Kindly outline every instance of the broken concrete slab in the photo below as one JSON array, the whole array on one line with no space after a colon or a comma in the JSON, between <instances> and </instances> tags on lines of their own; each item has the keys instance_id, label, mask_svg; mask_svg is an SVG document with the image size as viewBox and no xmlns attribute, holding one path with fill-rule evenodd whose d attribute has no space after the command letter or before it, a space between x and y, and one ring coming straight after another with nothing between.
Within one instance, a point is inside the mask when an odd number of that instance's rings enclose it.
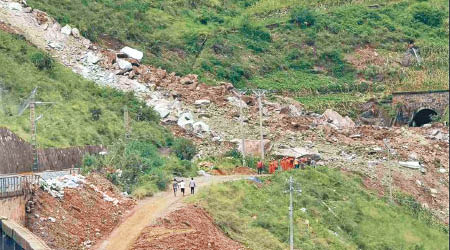
<instances>
[{"instance_id":1,"label":"broken concrete slab","mask_svg":"<svg viewBox=\"0 0 450 250\"><path fill-rule=\"evenodd\" d=\"M400 161L398 162L400 166L412 169L421 169L422 166L421 165L418 161L410 161L406 162L402 161Z\"/></svg>"}]
</instances>

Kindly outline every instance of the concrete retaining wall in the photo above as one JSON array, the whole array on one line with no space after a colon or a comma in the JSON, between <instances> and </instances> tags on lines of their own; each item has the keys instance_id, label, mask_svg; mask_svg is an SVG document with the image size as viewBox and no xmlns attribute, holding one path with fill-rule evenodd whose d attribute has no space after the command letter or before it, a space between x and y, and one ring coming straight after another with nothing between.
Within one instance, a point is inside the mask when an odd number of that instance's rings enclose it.
<instances>
[{"instance_id":1,"label":"concrete retaining wall","mask_svg":"<svg viewBox=\"0 0 450 250\"><path fill-rule=\"evenodd\" d=\"M25 209L27 198L25 195L20 196L5 198L0 199L0 217L5 217L11 220L13 220L20 224L25 225Z\"/></svg>"},{"instance_id":2,"label":"concrete retaining wall","mask_svg":"<svg viewBox=\"0 0 450 250\"><path fill-rule=\"evenodd\" d=\"M5 128L0 128L0 174L20 173L29 172L31 171L32 162L31 145L7 129ZM40 149L38 151L39 163L39 171L52 170L60 170L78 166L81 165L83 156L88 153L90 154L94 154L106 149L102 146L84 146L82 147L54 148Z\"/></svg>"},{"instance_id":3,"label":"concrete retaining wall","mask_svg":"<svg viewBox=\"0 0 450 250\"><path fill-rule=\"evenodd\" d=\"M17 250L21 249L28 250L51 250L42 240L27 229L19 224L11 220L4 218L0 217L0 250Z\"/></svg>"}]
</instances>

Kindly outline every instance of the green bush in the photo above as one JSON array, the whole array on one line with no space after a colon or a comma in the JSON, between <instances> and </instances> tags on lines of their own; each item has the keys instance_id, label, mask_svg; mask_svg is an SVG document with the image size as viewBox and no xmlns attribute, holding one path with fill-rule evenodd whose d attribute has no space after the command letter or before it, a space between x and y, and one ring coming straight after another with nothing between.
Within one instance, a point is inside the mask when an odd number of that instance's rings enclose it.
<instances>
[{"instance_id":1,"label":"green bush","mask_svg":"<svg viewBox=\"0 0 450 250\"><path fill-rule=\"evenodd\" d=\"M250 38L256 40L266 42L270 42L272 41L270 33L264 28L256 25L251 22L247 16L246 18L244 18L239 29L240 32Z\"/></svg>"},{"instance_id":2,"label":"green bush","mask_svg":"<svg viewBox=\"0 0 450 250\"><path fill-rule=\"evenodd\" d=\"M48 53L40 52L36 52L31 55L31 62L40 70L49 70L53 69L54 65L54 59Z\"/></svg>"},{"instance_id":3,"label":"green bush","mask_svg":"<svg viewBox=\"0 0 450 250\"><path fill-rule=\"evenodd\" d=\"M191 141L184 138L178 138L173 142L172 149L173 151L178 158L182 160L190 160L197 154L197 150L195 146Z\"/></svg>"},{"instance_id":4,"label":"green bush","mask_svg":"<svg viewBox=\"0 0 450 250\"><path fill-rule=\"evenodd\" d=\"M291 10L290 17L290 22L299 25L299 26L304 28L305 27L313 26L316 22L316 18L317 14L313 11L305 7L299 7Z\"/></svg>"},{"instance_id":5,"label":"green bush","mask_svg":"<svg viewBox=\"0 0 450 250\"><path fill-rule=\"evenodd\" d=\"M413 16L415 20L430 26L435 27L440 26L445 15L445 14L442 10L432 7L430 4L426 3L421 3L413 6Z\"/></svg>"}]
</instances>

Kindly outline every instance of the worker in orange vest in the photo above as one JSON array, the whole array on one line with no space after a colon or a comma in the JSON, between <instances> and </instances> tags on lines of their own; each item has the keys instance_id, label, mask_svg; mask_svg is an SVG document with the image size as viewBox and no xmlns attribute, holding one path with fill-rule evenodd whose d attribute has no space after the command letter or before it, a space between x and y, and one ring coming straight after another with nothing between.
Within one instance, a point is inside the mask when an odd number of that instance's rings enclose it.
<instances>
[{"instance_id":1,"label":"worker in orange vest","mask_svg":"<svg viewBox=\"0 0 450 250\"><path fill-rule=\"evenodd\" d=\"M258 161L257 166L258 174L262 174L262 172L264 165L263 167L263 162L262 161Z\"/></svg>"}]
</instances>

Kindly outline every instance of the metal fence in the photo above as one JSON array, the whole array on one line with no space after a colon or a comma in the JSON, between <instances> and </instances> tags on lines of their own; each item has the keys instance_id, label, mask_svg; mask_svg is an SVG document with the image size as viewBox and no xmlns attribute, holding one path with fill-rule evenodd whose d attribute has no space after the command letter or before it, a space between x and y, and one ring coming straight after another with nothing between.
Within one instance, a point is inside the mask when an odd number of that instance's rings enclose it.
<instances>
[{"instance_id":1,"label":"metal fence","mask_svg":"<svg viewBox=\"0 0 450 250\"><path fill-rule=\"evenodd\" d=\"M22 175L24 176L17 175L12 176L0 176L0 198L4 198L25 195L31 191L31 186L39 183L40 176L36 175Z\"/></svg>"}]
</instances>

